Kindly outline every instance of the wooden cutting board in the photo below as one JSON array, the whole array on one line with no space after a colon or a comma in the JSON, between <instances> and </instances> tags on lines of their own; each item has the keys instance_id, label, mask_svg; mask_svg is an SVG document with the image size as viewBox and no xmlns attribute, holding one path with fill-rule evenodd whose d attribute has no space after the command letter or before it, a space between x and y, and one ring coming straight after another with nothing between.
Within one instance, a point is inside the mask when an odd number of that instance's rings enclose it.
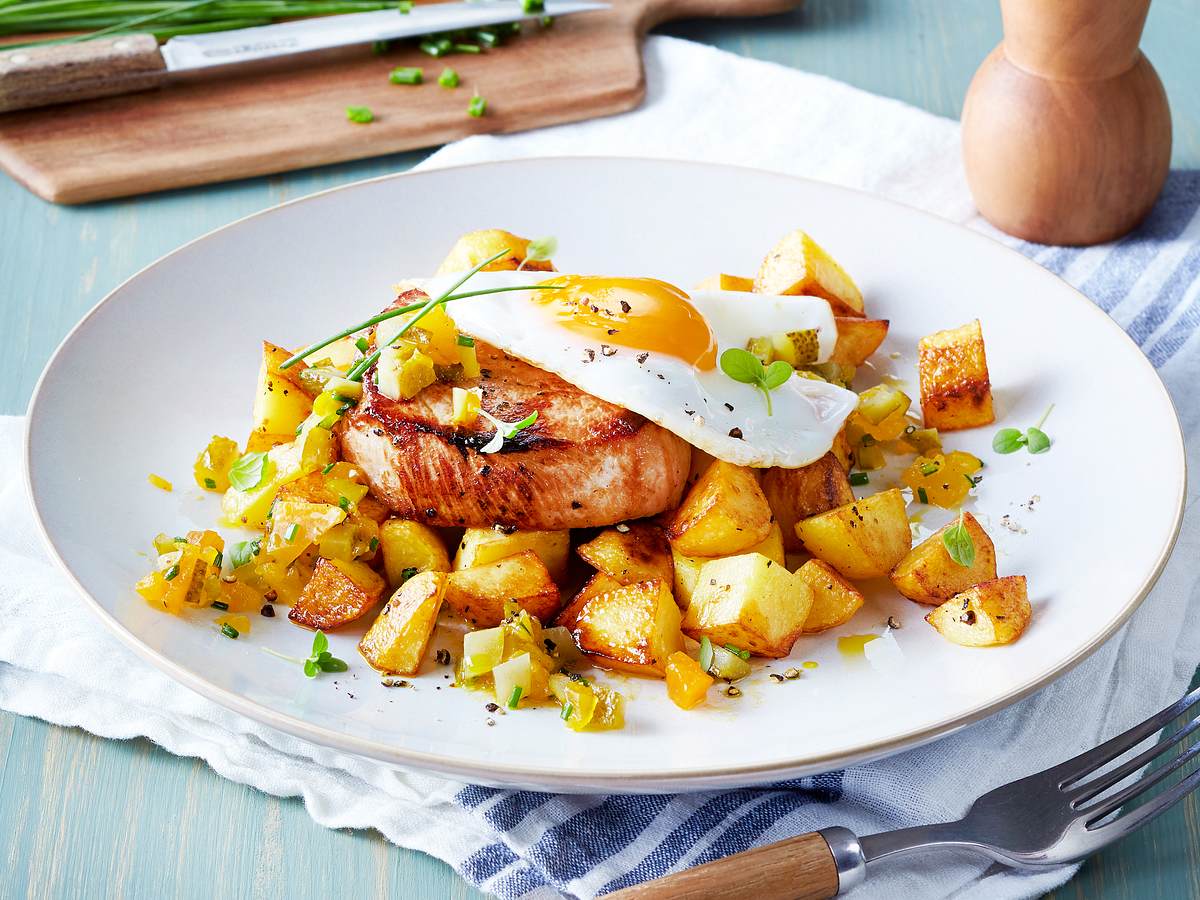
<instances>
[{"instance_id":1,"label":"wooden cutting board","mask_svg":"<svg viewBox=\"0 0 1200 900\"><path fill-rule=\"evenodd\" d=\"M72 204L274 173L436 145L478 133L513 132L622 112L639 104L645 92L640 43L647 30L664 21L687 17L764 15L794 8L800 0L611 0L612 9L563 17L547 29L526 27L524 35L488 53L435 59L419 52L411 41L379 57L360 47L327 59L297 57L269 70L174 82L162 90L0 115L0 166L31 191L49 201ZM426 82L419 86L395 86L386 76L396 66L423 66ZM346 121L346 106L368 106L377 118L366 126ZM447 64L461 75L461 87L453 90L437 86L436 77ZM471 118L466 111L474 89L488 100L484 118Z\"/></svg>"}]
</instances>

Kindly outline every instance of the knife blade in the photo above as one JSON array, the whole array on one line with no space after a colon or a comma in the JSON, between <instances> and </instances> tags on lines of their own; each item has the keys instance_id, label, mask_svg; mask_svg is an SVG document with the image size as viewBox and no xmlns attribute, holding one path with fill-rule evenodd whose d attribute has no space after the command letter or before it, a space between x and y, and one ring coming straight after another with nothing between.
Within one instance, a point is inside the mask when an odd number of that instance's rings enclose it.
<instances>
[{"instance_id":1,"label":"knife blade","mask_svg":"<svg viewBox=\"0 0 1200 900\"><path fill-rule=\"evenodd\" d=\"M518 21L532 15L522 11L520 0L473 0L416 6L407 14L387 10L319 17L243 29L173 37L162 45L161 52L170 73L252 61L349 45L424 35L432 33L463 30ZM558 17L573 13L607 8L609 4L582 0L547 0L540 15Z\"/></svg>"},{"instance_id":2,"label":"knife blade","mask_svg":"<svg viewBox=\"0 0 1200 900\"><path fill-rule=\"evenodd\" d=\"M171 74L203 70L359 44L477 28L523 20L535 15L556 17L610 8L608 3L591 0L547 0L537 14L524 11L521 0L472 0L414 6L407 14L397 9L325 16L235 30L173 37L161 46L151 34L117 35L96 40L51 44L0 51L0 112L128 93L160 87Z\"/></svg>"}]
</instances>

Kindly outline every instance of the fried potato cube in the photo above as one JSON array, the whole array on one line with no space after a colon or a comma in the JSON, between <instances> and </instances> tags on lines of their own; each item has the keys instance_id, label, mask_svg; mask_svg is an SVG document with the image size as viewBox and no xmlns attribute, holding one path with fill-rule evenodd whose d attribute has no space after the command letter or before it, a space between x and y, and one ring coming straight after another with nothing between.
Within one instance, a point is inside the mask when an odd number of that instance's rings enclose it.
<instances>
[{"instance_id":1,"label":"fried potato cube","mask_svg":"<svg viewBox=\"0 0 1200 900\"><path fill-rule=\"evenodd\" d=\"M598 594L587 601L574 624L573 635L580 650L601 665L638 674L664 677L669 656L682 649L679 610L671 593L670 584L662 578L620 586L614 590Z\"/></svg>"},{"instance_id":2,"label":"fried potato cube","mask_svg":"<svg viewBox=\"0 0 1200 900\"><path fill-rule=\"evenodd\" d=\"M583 608L590 599L600 594L612 591L622 586L620 582L606 574L598 571L588 580L567 606L562 609L554 619L554 625L572 630Z\"/></svg>"},{"instance_id":3,"label":"fried potato cube","mask_svg":"<svg viewBox=\"0 0 1200 900\"><path fill-rule=\"evenodd\" d=\"M551 619L559 609L560 601L558 588L543 562L533 550L527 550L491 563L453 572L449 575L445 599L446 605L475 628L496 627L504 618L504 602L510 600L517 603L531 615L542 621Z\"/></svg>"},{"instance_id":4,"label":"fried potato cube","mask_svg":"<svg viewBox=\"0 0 1200 900\"><path fill-rule=\"evenodd\" d=\"M849 621L864 604L864 596L852 585L841 577L834 568L824 561L811 559L798 569L796 575L806 581L813 593L813 605L804 624L803 633L817 633L843 624Z\"/></svg>"},{"instance_id":5,"label":"fried potato cube","mask_svg":"<svg viewBox=\"0 0 1200 900\"><path fill-rule=\"evenodd\" d=\"M618 528L607 528L592 540L579 546L576 552L589 564L622 584L659 579L671 584L673 577L673 566L670 546L662 529L650 523L640 522Z\"/></svg>"},{"instance_id":6,"label":"fried potato cube","mask_svg":"<svg viewBox=\"0 0 1200 900\"><path fill-rule=\"evenodd\" d=\"M959 594L932 610L924 618L948 640L963 646L976 647L999 645L1013 642L1023 633L1032 615L1025 576L1007 576L978 584Z\"/></svg>"},{"instance_id":7,"label":"fried potato cube","mask_svg":"<svg viewBox=\"0 0 1200 900\"><path fill-rule=\"evenodd\" d=\"M721 273L706 278L696 285L695 290L719 290L743 292L753 292L755 279Z\"/></svg>"},{"instance_id":8,"label":"fried potato cube","mask_svg":"<svg viewBox=\"0 0 1200 900\"><path fill-rule=\"evenodd\" d=\"M855 499L847 471L832 451L807 466L797 469L771 468L765 471L762 481L762 489L773 515L782 528L784 548L789 551L800 550L802 545L795 531L796 522L849 503Z\"/></svg>"},{"instance_id":9,"label":"fried potato cube","mask_svg":"<svg viewBox=\"0 0 1200 900\"><path fill-rule=\"evenodd\" d=\"M356 511L359 516L373 521L381 526L390 516L390 510L387 505L371 494L366 494L358 501Z\"/></svg>"},{"instance_id":10,"label":"fried potato cube","mask_svg":"<svg viewBox=\"0 0 1200 900\"><path fill-rule=\"evenodd\" d=\"M470 270L480 263L502 251L509 250L508 254L486 265L481 271L495 271L523 269L533 271L555 271L552 262L545 260L526 260L530 240L497 228L467 232L460 237L438 268L437 274L455 273Z\"/></svg>"},{"instance_id":11,"label":"fried potato cube","mask_svg":"<svg viewBox=\"0 0 1200 900\"><path fill-rule=\"evenodd\" d=\"M330 631L358 619L378 603L385 588L384 580L363 563L319 558L312 576L299 595L288 616L289 620L298 625L315 630Z\"/></svg>"},{"instance_id":12,"label":"fried potato cube","mask_svg":"<svg viewBox=\"0 0 1200 900\"><path fill-rule=\"evenodd\" d=\"M718 460L709 467L688 493L682 505L675 513L668 530L668 536L673 547L686 555L714 557L732 555L745 551L768 537L772 518L771 511L754 471Z\"/></svg>"},{"instance_id":13,"label":"fried potato cube","mask_svg":"<svg viewBox=\"0 0 1200 900\"><path fill-rule=\"evenodd\" d=\"M437 531L421 523L399 519L391 519L381 524L379 538L387 581L394 590L405 582L405 570L450 572L451 566L445 545Z\"/></svg>"},{"instance_id":14,"label":"fried potato cube","mask_svg":"<svg viewBox=\"0 0 1200 900\"><path fill-rule=\"evenodd\" d=\"M297 377L305 365L301 362L284 371L278 367L293 355L285 349L264 341L263 352L253 410L254 431L269 435L294 435L299 425L308 417L312 410L312 401L300 383Z\"/></svg>"},{"instance_id":15,"label":"fried potato cube","mask_svg":"<svg viewBox=\"0 0 1200 900\"><path fill-rule=\"evenodd\" d=\"M387 674L414 675L419 669L442 604L447 584L447 575L439 571L427 571L412 577L394 593L358 645L359 652L372 667Z\"/></svg>"},{"instance_id":16,"label":"fried potato cube","mask_svg":"<svg viewBox=\"0 0 1200 900\"><path fill-rule=\"evenodd\" d=\"M795 529L805 548L814 556L829 563L844 576L851 579L875 578L887 575L911 548L911 532L903 497L898 489L891 489L853 502L798 522Z\"/></svg>"},{"instance_id":17,"label":"fried potato cube","mask_svg":"<svg viewBox=\"0 0 1200 900\"><path fill-rule=\"evenodd\" d=\"M828 301L836 316L859 317L864 316L864 305L861 292L847 273L805 231L797 230L783 237L765 257L755 278L754 289L757 293L783 295L803 295L819 297Z\"/></svg>"},{"instance_id":18,"label":"fried potato cube","mask_svg":"<svg viewBox=\"0 0 1200 900\"><path fill-rule=\"evenodd\" d=\"M951 558L942 539L946 532L958 524L957 519L934 533L906 554L891 572L891 580L901 594L914 601L931 605L939 605L974 585L995 579L997 575L996 555L993 543L986 532L973 515L964 512L962 522L975 548L975 556L971 566L961 566Z\"/></svg>"},{"instance_id":19,"label":"fried potato cube","mask_svg":"<svg viewBox=\"0 0 1200 900\"><path fill-rule=\"evenodd\" d=\"M672 548L674 571L674 591L677 603L683 611L688 609L702 566L711 560L706 557L688 557ZM785 565L784 537L778 522L772 522L767 538L745 552L761 554L779 565Z\"/></svg>"},{"instance_id":20,"label":"fried potato cube","mask_svg":"<svg viewBox=\"0 0 1200 900\"><path fill-rule=\"evenodd\" d=\"M837 316L835 320L837 331L837 338L835 346L828 362L858 367L874 354L887 336L889 325L889 320L871 320L860 318Z\"/></svg>"},{"instance_id":21,"label":"fried potato cube","mask_svg":"<svg viewBox=\"0 0 1200 900\"><path fill-rule=\"evenodd\" d=\"M990 424L995 420L984 342L979 321L975 320L959 328L936 332L921 339L918 344L918 364L922 412L925 426L943 431L957 430Z\"/></svg>"},{"instance_id":22,"label":"fried potato cube","mask_svg":"<svg viewBox=\"0 0 1200 900\"><path fill-rule=\"evenodd\" d=\"M509 534L504 534L490 528L466 528L454 558L454 570L459 570L484 565L527 550L535 552L556 581L562 581L566 577L570 545L570 534L568 530L549 531L519 530Z\"/></svg>"},{"instance_id":23,"label":"fried potato cube","mask_svg":"<svg viewBox=\"0 0 1200 900\"><path fill-rule=\"evenodd\" d=\"M802 632L813 602L813 593L806 581L761 554L752 553L708 561L703 567L682 624L683 632L697 640L707 635L717 645L731 644L755 655L778 658L788 655L796 639Z\"/></svg>"}]
</instances>

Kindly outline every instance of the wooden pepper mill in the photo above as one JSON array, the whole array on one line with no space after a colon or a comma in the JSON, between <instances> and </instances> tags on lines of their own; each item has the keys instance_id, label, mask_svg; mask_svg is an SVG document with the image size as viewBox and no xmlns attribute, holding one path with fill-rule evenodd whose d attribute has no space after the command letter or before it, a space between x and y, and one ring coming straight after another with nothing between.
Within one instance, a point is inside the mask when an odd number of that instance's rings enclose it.
<instances>
[{"instance_id":1,"label":"wooden pepper mill","mask_svg":"<svg viewBox=\"0 0 1200 900\"><path fill-rule=\"evenodd\" d=\"M998 228L1026 240L1052 244L1089 245L1114 239L1136 226L1149 212L1165 181L1170 161L1171 123L1166 94L1154 69L1138 47L1151 0L1000 0L1005 37L978 69L965 98L962 135L966 176L980 212Z\"/></svg>"}]
</instances>

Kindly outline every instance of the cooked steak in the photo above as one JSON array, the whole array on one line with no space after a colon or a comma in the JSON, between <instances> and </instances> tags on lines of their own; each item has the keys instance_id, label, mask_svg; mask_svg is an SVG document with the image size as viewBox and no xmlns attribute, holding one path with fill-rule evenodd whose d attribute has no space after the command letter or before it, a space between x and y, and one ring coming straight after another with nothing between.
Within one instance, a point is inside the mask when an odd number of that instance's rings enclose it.
<instances>
[{"instance_id":1,"label":"cooked steak","mask_svg":"<svg viewBox=\"0 0 1200 900\"><path fill-rule=\"evenodd\" d=\"M342 455L362 469L375 495L400 516L438 526L514 526L525 529L548 530L601 526L660 513L678 504L689 470L691 448L685 441L641 416L587 394L557 377L477 341L483 409L502 421L516 422L537 411L537 422L506 441L499 453L479 453L495 434L492 424L482 417L470 427L452 426L452 387L447 384L433 384L408 401L394 401L380 394L370 374L364 381L364 397L341 432Z\"/></svg>"}]
</instances>

